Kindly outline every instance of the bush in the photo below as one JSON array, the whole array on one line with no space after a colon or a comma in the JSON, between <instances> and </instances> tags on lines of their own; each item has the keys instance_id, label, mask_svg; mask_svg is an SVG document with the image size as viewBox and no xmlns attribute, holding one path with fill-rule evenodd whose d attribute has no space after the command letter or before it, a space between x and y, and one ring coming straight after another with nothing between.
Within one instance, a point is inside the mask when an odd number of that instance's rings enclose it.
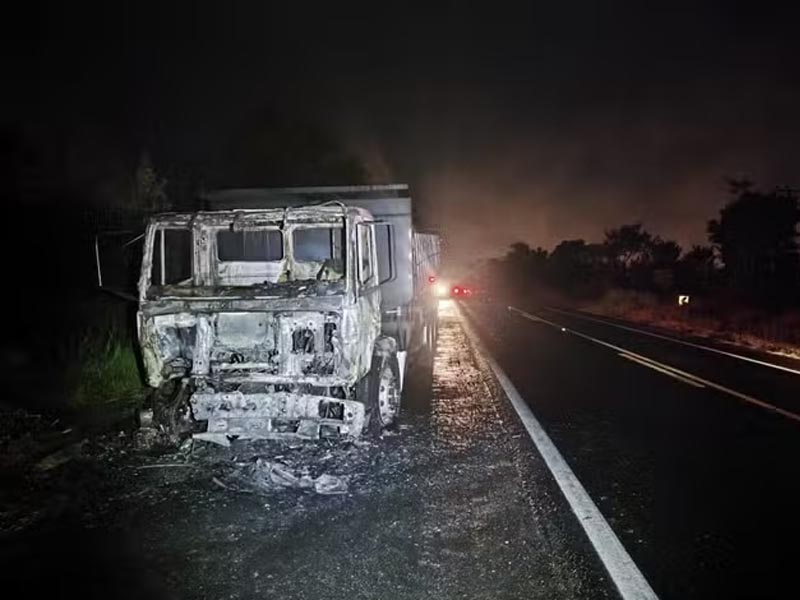
<instances>
[{"instance_id":1,"label":"bush","mask_svg":"<svg viewBox=\"0 0 800 600\"><path fill-rule=\"evenodd\" d=\"M122 331L113 326L105 330L95 328L87 330L83 336L76 384L72 394L72 402L77 408L95 404L121 400L138 400L145 392L138 360L133 340Z\"/></svg>"},{"instance_id":2,"label":"bush","mask_svg":"<svg viewBox=\"0 0 800 600\"><path fill-rule=\"evenodd\" d=\"M640 321L652 319L664 308L664 303L660 302L656 295L646 292L617 289L612 289L605 293L601 298L586 305L585 310L608 316Z\"/></svg>"}]
</instances>

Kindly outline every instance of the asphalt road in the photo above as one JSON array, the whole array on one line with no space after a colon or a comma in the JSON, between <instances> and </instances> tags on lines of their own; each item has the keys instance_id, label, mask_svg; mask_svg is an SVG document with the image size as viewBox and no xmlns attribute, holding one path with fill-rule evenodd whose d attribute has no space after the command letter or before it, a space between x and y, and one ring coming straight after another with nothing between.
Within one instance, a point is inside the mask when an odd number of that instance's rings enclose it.
<instances>
[{"instance_id":1,"label":"asphalt road","mask_svg":"<svg viewBox=\"0 0 800 600\"><path fill-rule=\"evenodd\" d=\"M800 373L756 363L760 360L800 372L800 362L718 346L716 351L670 340L571 313L527 306L522 313L497 304L465 303L485 344L523 397L660 598L776 598L797 597L797 544L800 537L800 467ZM749 361L725 353L742 354Z\"/></svg>"},{"instance_id":2,"label":"asphalt road","mask_svg":"<svg viewBox=\"0 0 800 600\"><path fill-rule=\"evenodd\" d=\"M0 474L0 586L9 598L296 598L575 599L616 598L615 589L537 450L462 327L462 318L448 302L442 304L439 342L429 377L418 367L407 385L401 427L380 439L360 442L234 443L230 449L201 444L193 450L168 454L140 454L131 449L128 432L87 440L80 454L53 470L17 467ZM265 486L265 464L279 464L296 475L340 477L347 482L347 493L326 496L293 487Z\"/></svg>"}]
</instances>

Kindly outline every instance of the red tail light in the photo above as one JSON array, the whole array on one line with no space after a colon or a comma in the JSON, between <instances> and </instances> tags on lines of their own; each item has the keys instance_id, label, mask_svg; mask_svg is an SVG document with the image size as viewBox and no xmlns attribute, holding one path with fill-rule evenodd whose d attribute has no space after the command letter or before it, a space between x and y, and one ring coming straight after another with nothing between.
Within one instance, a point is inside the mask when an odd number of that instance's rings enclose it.
<instances>
[{"instance_id":1,"label":"red tail light","mask_svg":"<svg viewBox=\"0 0 800 600\"><path fill-rule=\"evenodd\" d=\"M428 278L428 282L431 284L435 283L436 281L436 277L434 276L429 276Z\"/></svg>"}]
</instances>

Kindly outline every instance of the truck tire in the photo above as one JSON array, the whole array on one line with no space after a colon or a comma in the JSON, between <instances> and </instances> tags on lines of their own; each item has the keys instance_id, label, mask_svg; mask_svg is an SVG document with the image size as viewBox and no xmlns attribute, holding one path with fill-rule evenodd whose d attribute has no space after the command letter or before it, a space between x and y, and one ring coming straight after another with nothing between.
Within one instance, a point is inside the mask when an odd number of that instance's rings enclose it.
<instances>
[{"instance_id":1,"label":"truck tire","mask_svg":"<svg viewBox=\"0 0 800 600\"><path fill-rule=\"evenodd\" d=\"M186 437L192 433L194 425L188 400L191 392L185 382L176 380L165 383L154 392L151 398L153 414L153 421L156 427L165 434L170 444L177 445Z\"/></svg>"},{"instance_id":2,"label":"truck tire","mask_svg":"<svg viewBox=\"0 0 800 600\"><path fill-rule=\"evenodd\" d=\"M360 395L364 400L365 410L364 433L371 436L378 436L384 428L388 428L395 424L399 415L401 395L399 365L396 355L382 356L375 354L372 360L372 365L369 373L362 381L360 385Z\"/></svg>"}]
</instances>

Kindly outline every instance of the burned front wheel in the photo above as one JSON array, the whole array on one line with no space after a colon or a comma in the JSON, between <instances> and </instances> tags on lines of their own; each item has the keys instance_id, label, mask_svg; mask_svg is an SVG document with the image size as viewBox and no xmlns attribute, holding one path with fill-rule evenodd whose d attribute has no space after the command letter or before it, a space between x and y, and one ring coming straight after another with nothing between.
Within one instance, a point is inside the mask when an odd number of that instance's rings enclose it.
<instances>
[{"instance_id":1,"label":"burned front wheel","mask_svg":"<svg viewBox=\"0 0 800 600\"><path fill-rule=\"evenodd\" d=\"M149 406L139 411L139 429L136 434L136 445L143 449L158 446L174 446L180 443L182 439L191 434L195 425L192 419L188 401L189 391L186 381L175 380L164 383L160 388L153 391L148 402Z\"/></svg>"},{"instance_id":2,"label":"burned front wheel","mask_svg":"<svg viewBox=\"0 0 800 600\"><path fill-rule=\"evenodd\" d=\"M393 425L399 416L401 394L399 364L395 354L387 356L374 355L371 371L363 380L360 389L360 395L363 399L365 410L364 432L371 435L379 435L382 430Z\"/></svg>"}]
</instances>

